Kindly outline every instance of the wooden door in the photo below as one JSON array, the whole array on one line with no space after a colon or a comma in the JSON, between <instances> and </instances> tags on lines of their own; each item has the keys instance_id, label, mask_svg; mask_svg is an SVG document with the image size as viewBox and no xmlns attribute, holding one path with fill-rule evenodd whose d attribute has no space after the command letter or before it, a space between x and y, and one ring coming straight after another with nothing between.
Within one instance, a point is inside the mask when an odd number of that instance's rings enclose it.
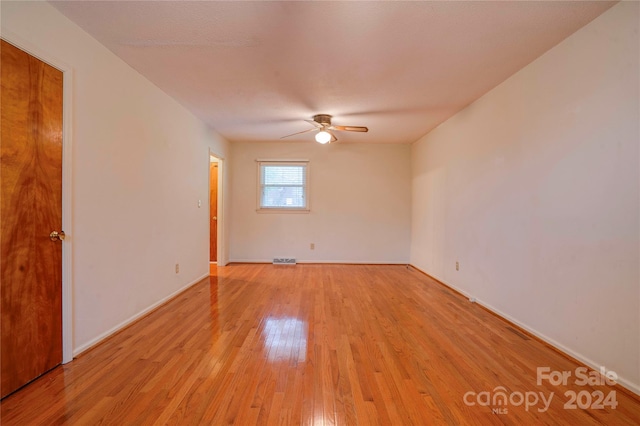
<instances>
[{"instance_id":1,"label":"wooden door","mask_svg":"<svg viewBox=\"0 0 640 426\"><path fill-rule=\"evenodd\" d=\"M217 230L218 200L218 163L214 162L210 162L210 262L217 262Z\"/></svg>"},{"instance_id":2,"label":"wooden door","mask_svg":"<svg viewBox=\"0 0 640 426\"><path fill-rule=\"evenodd\" d=\"M2 40L1 49L0 175L1 253L0 259L1 281L1 397L5 396L61 363L62 357L62 245L61 240L51 241L50 232L61 231L62 213L62 120L63 73Z\"/></svg>"}]
</instances>

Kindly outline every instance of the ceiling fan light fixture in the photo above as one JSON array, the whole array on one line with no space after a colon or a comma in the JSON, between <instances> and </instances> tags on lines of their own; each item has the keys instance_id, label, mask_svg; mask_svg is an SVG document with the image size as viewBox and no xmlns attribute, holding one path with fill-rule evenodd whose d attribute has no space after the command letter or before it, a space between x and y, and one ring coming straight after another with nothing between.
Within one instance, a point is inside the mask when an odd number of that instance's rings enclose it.
<instances>
[{"instance_id":1,"label":"ceiling fan light fixture","mask_svg":"<svg viewBox=\"0 0 640 426\"><path fill-rule=\"evenodd\" d=\"M332 125L331 120L331 115L325 114L318 114L313 116L313 120L305 119L305 121L313 126L312 128L281 137L282 139L310 132L317 132L315 135L315 140L321 144L325 144L338 141L337 137L334 135L333 131L365 132L368 132L368 128L363 126L352 126Z\"/></svg>"},{"instance_id":2,"label":"ceiling fan light fixture","mask_svg":"<svg viewBox=\"0 0 640 426\"><path fill-rule=\"evenodd\" d=\"M324 144L328 143L331 139L331 134L325 130L321 130L315 135L315 139L318 143L323 144Z\"/></svg>"}]
</instances>

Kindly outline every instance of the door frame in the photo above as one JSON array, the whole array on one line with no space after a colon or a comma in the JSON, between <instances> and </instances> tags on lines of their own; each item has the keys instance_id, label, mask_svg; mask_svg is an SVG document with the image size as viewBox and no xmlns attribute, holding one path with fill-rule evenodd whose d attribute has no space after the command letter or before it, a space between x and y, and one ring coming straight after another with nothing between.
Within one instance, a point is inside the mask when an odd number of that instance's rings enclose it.
<instances>
[{"instance_id":1,"label":"door frame","mask_svg":"<svg viewBox=\"0 0 640 426\"><path fill-rule=\"evenodd\" d=\"M72 109L73 67L39 47L10 31L1 28L0 38L64 73L63 74L63 133L62 138L63 142L62 153L62 228L67 236L62 243L62 365L73 360L73 309L72 256L73 236L72 203L72 119Z\"/></svg>"},{"instance_id":2,"label":"door frame","mask_svg":"<svg viewBox=\"0 0 640 426\"><path fill-rule=\"evenodd\" d=\"M210 148L209 149L207 160L207 191L208 189L207 203L209 234L210 235L211 218L210 187L211 179L210 164L210 158L213 157L217 159L218 165L218 180L217 197L218 201L217 206L217 250L216 257L218 266L223 266L227 264L227 260L224 256L224 243L225 239L224 222L224 196L223 191L225 159ZM209 258L209 251L206 256ZM208 264L211 264L210 259Z\"/></svg>"}]
</instances>

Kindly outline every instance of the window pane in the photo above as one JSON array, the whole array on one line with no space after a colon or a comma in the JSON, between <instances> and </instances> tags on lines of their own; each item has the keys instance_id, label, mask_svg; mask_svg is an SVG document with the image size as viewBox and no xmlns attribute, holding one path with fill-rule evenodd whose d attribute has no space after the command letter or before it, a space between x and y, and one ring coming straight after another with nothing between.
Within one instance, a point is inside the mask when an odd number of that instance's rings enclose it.
<instances>
[{"instance_id":1,"label":"window pane","mask_svg":"<svg viewBox=\"0 0 640 426\"><path fill-rule=\"evenodd\" d=\"M303 208L306 206L304 196L304 188L291 186L285 187L270 186L266 187L263 187L261 205L263 207L273 207L296 208Z\"/></svg>"},{"instance_id":2,"label":"window pane","mask_svg":"<svg viewBox=\"0 0 640 426\"><path fill-rule=\"evenodd\" d=\"M306 163L292 163L261 163L259 166L260 182L259 191L260 196L259 203L259 208L271 209L281 209L304 210L308 209L306 173L307 175L307 167Z\"/></svg>"},{"instance_id":3,"label":"window pane","mask_svg":"<svg viewBox=\"0 0 640 426\"><path fill-rule=\"evenodd\" d=\"M262 166L262 183L266 185L304 185L305 177L305 166L296 165L294 166L282 166Z\"/></svg>"}]
</instances>

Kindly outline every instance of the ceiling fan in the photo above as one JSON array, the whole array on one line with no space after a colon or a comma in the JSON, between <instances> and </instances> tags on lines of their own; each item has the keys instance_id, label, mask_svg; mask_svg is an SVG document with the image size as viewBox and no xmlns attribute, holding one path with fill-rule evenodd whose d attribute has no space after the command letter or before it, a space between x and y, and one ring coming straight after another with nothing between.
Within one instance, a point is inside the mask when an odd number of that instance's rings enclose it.
<instances>
[{"instance_id":1,"label":"ceiling fan","mask_svg":"<svg viewBox=\"0 0 640 426\"><path fill-rule=\"evenodd\" d=\"M337 137L330 131L343 131L364 132L368 132L368 128L361 126L340 126L331 124L332 115L322 114L313 115L313 120L304 120L314 126L313 128L281 137L281 139L300 134L309 132L316 131L315 140L319 143L324 144L337 141Z\"/></svg>"}]
</instances>

